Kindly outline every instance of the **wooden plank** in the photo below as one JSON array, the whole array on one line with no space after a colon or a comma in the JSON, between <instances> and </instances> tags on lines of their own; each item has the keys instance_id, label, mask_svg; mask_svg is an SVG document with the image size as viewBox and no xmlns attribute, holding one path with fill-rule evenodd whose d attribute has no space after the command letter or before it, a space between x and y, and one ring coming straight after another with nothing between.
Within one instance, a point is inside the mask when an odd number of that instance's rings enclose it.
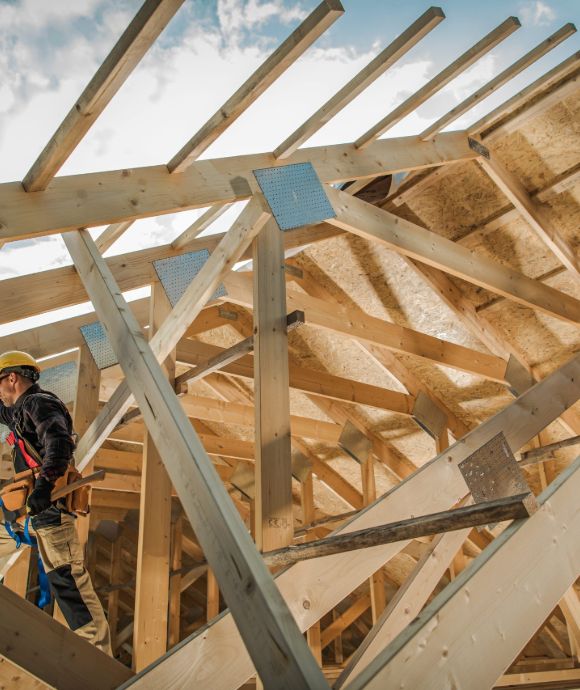
<instances>
[{"instance_id":1,"label":"wooden plank","mask_svg":"<svg viewBox=\"0 0 580 690\"><path fill-rule=\"evenodd\" d=\"M88 232L88 230L64 236L66 245L105 326L129 384L143 413L146 424L181 500L185 512L214 571L258 672L265 683L279 683L281 687L295 688L326 687L325 681L269 573L263 564L239 516L160 367L153 351L148 345ZM171 320L171 315L153 338L163 339L163 329ZM214 273L219 273L219 263L214 269ZM166 356L168 348L160 356Z\"/></svg>"},{"instance_id":2,"label":"wooden plank","mask_svg":"<svg viewBox=\"0 0 580 690\"><path fill-rule=\"evenodd\" d=\"M111 649L115 655L118 646L117 641L117 633L119 618L119 598L120 592L118 588L109 592L107 598L107 618L110 630L111 642ZM110 579L111 583L120 582L122 573L122 541L120 534L111 547Z\"/></svg>"},{"instance_id":3,"label":"wooden plank","mask_svg":"<svg viewBox=\"0 0 580 690\"><path fill-rule=\"evenodd\" d=\"M144 440L137 553L134 627L133 642L133 666L136 671L140 671L165 653L167 648L170 566L171 508L172 485L160 455L150 434L146 432ZM171 312L171 304L160 281L154 281L151 290L149 339L151 339ZM173 351L163 363L163 369L171 386L175 377L175 355Z\"/></svg>"},{"instance_id":4,"label":"wooden plank","mask_svg":"<svg viewBox=\"0 0 580 690\"><path fill-rule=\"evenodd\" d=\"M131 670L108 656L64 626L56 622L49 616L29 602L23 599L6 587L0 587L0 599L3 613L0 623L0 654L14 664L20 667L48 685L64 690L77 690L82 687L88 690L102 690L108 687L112 690L132 676Z\"/></svg>"},{"instance_id":5,"label":"wooden plank","mask_svg":"<svg viewBox=\"0 0 580 690\"><path fill-rule=\"evenodd\" d=\"M400 541L406 541L416 538L509 520L518 520L528 517L530 511L526 505L529 494L521 494L427 515L398 522L349 533L332 536L312 542L290 546L264 553L263 557L266 565L279 567L311 558L317 558L343 552L373 547L378 545Z\"/></svg>"},{"instance_id":6,"label":"wooden plank","mask_svg":"<svg viewBox=\"0 0 580 690\"><path fill-rule=\"evenodd\" d=\"M168 636L168 649L173 648L180 640L181 622L181 600L182 584L184 584L184 579L180 572L182 567L183 517L180 513L174 520L172 524L171 559L171 568L173 572L170 582L169 595L169 613Z\"/></svg>"},{"instance_id":7,"label":"wooden plank","mask_svg":"<svg viewBox=\"0 0 580 690\"><path fill-rule=\"evenodd\" d=\"M205 302L214 292L223 276L233 265L261 228L269 218L269 213L264 209L261 197L256 197L244 210L177 303L169 316L151 340L151 347L160 360L164 360L176 345L188 326L202 308ZM127 383L123 382L118 387L107 405L100 413L79 443L77 449L77 456L80 460L79 467L84 467L94 453L116 425L131 403L132 397ZM131 310L127 310L126 316L132 318ZM103 260L103 267L109 272L107 265Z\"/></svg>"},{"instance_id":8,"label":"wooden plank","mask_svg":"<svg viewBox=\"0 0 580 690\"><path fill-rule=\"evenodd\" d=\"M417 563L412 572L387 606L379 619L349 660L334 686L334 690L338 690L353 679L418 615L444 574L456 553L467 538L470 530L466 529L443 534L435 538L424 555Z\"/></svg>"},{"instance_id":9,"label":"wooden plank","mask_svg":"<svg viewBox=\"0 0 580 690\"><path fill-rule=\"evenodd\" d=\"M457 467L460 462L500 431L504 431L513 452L521 447L577 400L580 394L576 383L580 374L580 356L577 356L511 404L419 470L337 531L342 533L408 517L415 506L420 505L423 512L449 509L466 494L466 486ZM352 554L342 554L300 563L287 569L276 577L276 583L286 600L294 603L294 614L301 629L306 630L341 601L391 557L407 545L400 543L358 553L355 569ZM146 682L160 686L202 677L209 686L221 690L238 688L253 672L253 667L244 649L231 616L226 614L202 635L195 637L154 665L146 676ZM220 658L220 651L226 643L233 660L225 669ZM144 677L137 677L130 685L136 688L147 687ZM529 414L530 409L536 410L534 415Z\"/></svg>"},{"instance_id":10,"label":"wooden plank","mask_svg":"<svg viewBox=\"0 0 580 690\"><path fill-rule=\"evenodd\" d=\"M504 382L506 362L500 358L476 351L363 313L357 309L356 315L349 309L288 289L287 294L288 309L298 309L304 312L306 324L339 333L360 341L387 348L395 352L413 355L440 364L479 375L494 381ZM228 300L249 308L253 307L248 276L241 273L231 273L224 281L228 294ZM345 216L341 216L344 220L337 221L346 227ZM404 405L399 409L404 413ZM364 231L356 231L359 235Z\"/></svg>"},{"instance_id":11,"label":"wooden plank","mask_svg":"<svg viewBox=\"0 0 580 690\"><path fill-rule=\"evenodd\" d=\"M567 23L499 74L478 89L428 127L419 135L421 139L427 140L446 127L502 86L522 71L531 65L571 35L576 32L576 27L571 23Z\"/></svg>"},{"instance_id":12,"label":"wooden plank","mask_svg":"<svg viewBox=\"0 0 580 690\"><path fill-rule=\"evenodd\" d=\"M177 237L171 244L172 249L184 249L216 220L230 208L231 204L216 204L208 209Z\"/></svg>"},{"instance_id":13,"label":"wooden plank","mask_svg":"<svg viewBox=\"0 0 580 690\"><path fill-rule=\"evenodd\" d=\"M363 595L358 599L345 611L330 624L323 632L321 640L321 644L323 648L329 644L334 640L368 609L371 605L371 599L369 595Z\"/></svg>"},{"instance_id":14,"label":"wooden plank","mask_svg":"<svg viewBox=\"0 0 580 690\"><path fill-rule=\"evenodd\" d=\"M95 241L95 243L100 252L103 254L116 242L133 223L134 222L130 220L109 225L98 237Z\"/></svg>"},{"instance_id":15,"label":"wooden plank","mask_svg":"<svg viewBox=\"0 0 580 690\"><path fill-rule=\"evenodd\" d=\"M207 599L206 620L209 622L219 614L219 589L217 580L212 570L208 569L207 572Z\"/></svg>"},{"instance_id":16,"label":"wooden plank","mask_svg":"<svg viewBox=\"0 0 580 690\"><path fill-rule=\"evenodd\" d=\"M293 389L330 399L370 406L407 415L411 415L414 397L375 386L294 365L289 365L289 385ZM197 365L210 357L216 356L225 351L221 348L197 341L181 340L178 346L178 359L187 364ZM232 376L247 379L253 378L253 361L251 357L243 357L234 363L224 366L222 372Z\"/></svg>"},{"instance_id":17,"label":"wooden plank","mask_svg":"<svg viewBox=\"0 0 580 690\"><path fill-rule=\"evenodd\" d=\"M216 112L169 162L167 166L170 172L181 173L197 158L280 76L310 47L318 37L342 15L344 11L340 0L323 0L315 9Z\"/></svg>"},{"instance_id":18,"label":"wooden plank","mask_svg":"<svg viewBox=\"0 0 580 690\"><path fill-rule=\"evenodd\" d=\"M517 29L521 26L518 19L514 17L509 17L454 61L411 96L357 139L354 145L359 149L365 149L375 140L422 104L452 80L467 69L479 59Z\"/></svg>"},{"instance_id":19,"label":"wooden plank","mask_svg":"<svg viewBox=\"0 0 580 690\"><path fill-rule=\"evenodd\" d=\"M29 316L84 302L89 300L85 290L73 267L69 266L64 268L52 269L32 275L22 276L2 281L3 289L0 293L0 322L5 323ZM123 291L150 285L150 263L156 260L180 255L184 252L172 250L170 244L154 248L141 250L105 259ZM335 236L344 232L330 226L322 225L313 227L300 228L285 232L284 237L285 249L295 248ZM226 232L197 240L187 249L191 251L205 249L212 253L224 238ZM149 308L142 305L148 304L148 300L135 300L131 305L139 304L147 317ZM240 259L251 259L251 250L242 252ZM88 323L93 322L96 318L93 314L85 317ZM48 327L57 332L58 327L52 324ZM80 334L76 333L75 337L80 340Z\"/></svg>"},{"instance_id":20,"label":"wooden plank","mask_svg":"<svg viewBox=\"0 0 580 690\"><path fill-rule=\"evenodd\" d=\"M495 682L494 689L499 688L523 686L537 688L543 685L547 688L554 688L557 690L568 688L572 690L580 683L580 669L575 668L570 670L565 669L559 670L530 672L514 673L507 673Z\"/></svg>"},{"instance_id":21,"label":"wooden plank","mask_svg":"<svg viewBox=\"0 0 580 690\"><path fill-rule=\"evenodd\" d=\"M540 93L547 90L576 71L580 62L580 51L577 51L527 86L499 105L470 126L469 131L474 134L481 133L485 139L486 132L491 130L503 120L509 117L521 108L525 108L526 104Z\"/></svg>"},{"instance_id":22,"label":"wooden plank","mask_svg":"<svg viewBox=\"0 0 580 690\"><path fill-rule=\"evenodd\" d=\"M22 185L27 192L34 192L44 190L93 124L139 63L150 47L183 3L183 0L146 0L93 77L24 178Z\"/></svg>"},{"instance_id":23,"label":"wooden plank","mask_svg":"<svg viewBox=\"0 0 580 690\"><path fill-rule=\"evenodd\" d=\"M47 191L32 197L26 193L19 182L0 183L0 205L2 209L0 243L88 227L92 227L248 199L260 191L252 170L280 165L270 152L243 156L196 161L181 175L171 175L165 165L59 177L55 178ZM462 132L440 134L431 142L419 142L416 137L404 137L376 142L362 153L351 144L298 149L285 163L312 162L322 182L330 183L412 169L426 168L453 161L474 159L478 154L469 147L466 134ZM75 204L66 203L71 197L77 200ZM309 234L311 229L302 230Z\"/></svg>"},{"instance_id":24,"label":"wooden plank","mask_svg":"<svg viewBox=\"0 0 580 690\"><path fill-rule=\"evenodd\" d=\"M254 241L253 251L254 285L254 386L255 424L255 537L257 549L268 551L291 543L293 536L293 515L290 428L290 416L286 293L282 233L273 217L262 229Z\"/></svg>"},{"instance_id":25,"label":"wooden plank","mask_svg":"<svg viewBox=\"0 0 580 690\"><path fill-rule=\"evenodd\" d=\"M515 301L561 319L575 323L580 322L580 301L528 278L519 273L483 257L476 257L465 248L436 234L339 191L328 187L326 191L337 213L337 218L328 220L330 223L367 239L377 240L389 248L409 257L507 297Z\"/></svg>"},{"instance_id":26,"label":"wooden plank","mask_svg":"<svg viewBox=\"0 0 580 690\"><path fill-rule=\"evenodd\" d=\"M443 11L438 7L430 7L388 46L380 53L297 129L281 144L273 152L274 158L283 159L290 155L379 77L445 18Z\"/></svg>"},{"instance_id":27,"label":"wooden plank","mask_svg":"<svg viewBox=\"0 0 580 690\"><path fill-rule=\"evenodd\" d=\"M14 664L4 657L0 657L0 687L3 690L51 690L50 686L33 676Z\"/></svg>"},{"instance_id":28,"label":"wooden plank","mask_svg":"<svg viewBox=\"0 0 580 690\"><path fill-rule=\"evenodd\" d=\"M577 509L577 498L580 487L580 458L570 467L538 498L540 509L527 520L514 522L472 563L470 568L443 591L408 628L363 671L350 685L353 690L405 686L417 688L445 687L452 679L457 686L483 690L492 686L510 664L577 577L580 570L580 543L577 538L577 531L580 527L580 514ZM476 646L464 644L474 636L479 641ZM530 591L542 592L540 596L530 598ZM453 634L460 622L461 635ZM487 659L485 664L475 662L483 656ZM432 624L435 616L438 624Z\"/></svg>"},{"instance_id":29,"label":"wooden plank","mask_svg":"<svg viewBox=\"0 0 580 690\"><path fill-rule=\"evenodd\" d=\"M369 585L371 600L371 612L373 624L378 620L386 605L385 579L383 570L381 566L369 579ZM369 505L375 501L377 497L374 464L374 459L371 454L361 465L361 481L363 492L363 498L365 505Z\"/></svg>"},{"instance_id":30,"label":"wooden plank","mask_svg":"<svg viewBox=\"0 0 580 690\"><path fill-rule=\"evenodd\" d=\"M31 553L31 549L23 546L22 553L5 573L3 579L3 585L22 598L26 598L30 565Z\"/></svg>"},{"instance_id":31,"label":"wooden plank","mask_svg":"<svg viewBox=\"0 0 580 690\"><path fill-rule=\"evenodd\" d=\"M490 158L482 157L477 160L479 164L502 192L510 201L538 237L570 272L577 282L580 277L580 264L575 250L555 226L548 212L534 201L521 182L503 166L496 156L491 152Z\"/></svg>"}]
</instances>

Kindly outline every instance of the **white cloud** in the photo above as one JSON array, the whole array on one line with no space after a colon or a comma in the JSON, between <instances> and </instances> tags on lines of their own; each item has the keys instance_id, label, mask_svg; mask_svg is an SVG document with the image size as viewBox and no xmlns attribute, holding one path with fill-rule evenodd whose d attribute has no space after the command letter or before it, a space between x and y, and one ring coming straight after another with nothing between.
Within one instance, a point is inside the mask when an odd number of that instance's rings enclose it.
<instances>
[{"instance_id":1,"label":"white cloud","mask_svg":"<svg viewBox=\"0 0 580 690\"><path fill-rule=\"evenodd\" d=\"M254 29L259 27L269 20L276 19L281 23L286 24L304 19L308 13L299 6L286 7L283 0L272 0L264 2L257 0L217 0L217 14L225 44L234 45L239 42L243 31Z\"/></svg>"},{"instance_id":2,"label":"white cloud","mask_svg":"<svg viewBox=\"0 0 580 690\"><path fill-rule=\"evenodd\" d=\"M555 9L541 0L530 0L520 6L520 13L525 24L531 24L535 26L545 26L549 25L555 20L557 15Z\"/></svg>"}]
</instances>

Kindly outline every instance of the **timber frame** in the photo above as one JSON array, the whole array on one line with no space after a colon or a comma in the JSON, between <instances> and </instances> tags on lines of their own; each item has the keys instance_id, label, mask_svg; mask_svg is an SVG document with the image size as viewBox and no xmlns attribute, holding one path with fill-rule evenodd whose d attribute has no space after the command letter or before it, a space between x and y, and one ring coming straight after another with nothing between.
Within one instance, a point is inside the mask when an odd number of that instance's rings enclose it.
<instances>
[{"instance_id":1,"label":"timber frame","mask_svg":"<svg viewBox=\"0 0 580 690\"><path fill-rule=\"evenodd\" d=\"M340 0L324 0L167 163L135 169L58 176L60 169L184 1L146 0L22 181L0 181L0 250L16 241L61 233L73 265L0 280L0 322L11 333L0 337L0 351L23 349L37 358L45 376L74 371L74 392L67 398L80 436L75 461L84 473L105 469L106 477L92 488L90 517L78 522L89 571L108 617L115 660L109 659L35 608L35 562L25 550L2 565L0 595L11 613L0 625L0 677L2 687L81 687L85 671L96 688L380 688L577 687L580 682L580 558L577 501L580 466L573 454L580 438L580 339L579 184L580 53L576 52L468 127L447 132L448 126L576 32L572 23L564 25L414 137L391 137L387 132L516 30L520 20L510 16L352 142L309 147L309 139L444 20L442 8L430 7L272 151L220 158L198 159L344 12ZM334 215L285 231L253 171L307 164L314 170ZM459 465L501 433L539 507L529 515L527 494L502 498L486 507L474 505ZM172 242L123 254L105 253L139 219L204 209ZM208 257L176 298L165 285L160 265L196 253ZM90 300L93 312L19 330L17 321ZM99 320L113 360L101 366L86 330ZM225 233L202 234L234 206L238 215ZM149 287L150 295L128 303L123 292ZM0 479L9 480L8 448L3 442ZM107 226L94 241L88 228Z\"/></svg>"}]
</instances>

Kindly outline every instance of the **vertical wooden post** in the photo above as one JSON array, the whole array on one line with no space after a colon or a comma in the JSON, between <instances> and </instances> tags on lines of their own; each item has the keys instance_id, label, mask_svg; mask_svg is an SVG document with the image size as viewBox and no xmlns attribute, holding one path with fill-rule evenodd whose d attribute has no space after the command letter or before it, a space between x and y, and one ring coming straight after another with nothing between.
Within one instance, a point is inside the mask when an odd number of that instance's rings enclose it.
<instances>
[{"instance_id":1,"label":"vertical wooden post","mask_svg":"<svg viewBox=\"0 0 580 690\"><path fill-rule=\"evenodd\" d=\"M313 477L311 472L301 483L301 493L302 505L303 523L308 524L312 522L315 516L314 509L313 484ZM320 621L318 621L307 630L307 641L314 657L321 667L322 665L321 630ZM314 534L309 538L307 535L306 540L312 540L317 538Z\"/></svg>"},{"instance_id":2,"label":"vertical wooden post","mask_svg":"<svg viewBox=\"0 0 580 690\"><path fill-rule=\"evenodd\" d=\"M169 649L177 644L180 640L180 615L181 593L181 575L174 574L182 568L183 520L182 515L178 515L173 522L172 534L171 555L171 567L174 572L170 579L169 602L168 648Z\"/></svg>"},{"instance_id":3,"label":"vertical wooden post","mask_svg":"<svg viewBox=\"0 0 580 690\"><path fill-rule=\"evenodd\" d=\"M342 633L337 636L337 637L334 641L334 647L335 663L340 665L343 664L344 660L342 641ZM337 620L340 614L333 608L332 614L333 622Z\"/></svg>"},{"instance_id":4,"label":"vertical wooden post","mask_svg":"<svg viewBox=\"0 0 580 690\"><path fill-rule=\"evenodd\" d=\"M436 447L436 453L439 454L445 450L449 447L449 435L448 428L444 427L441 432L439 436L435 439Z\"/></svg>"},{"instance_id":5,"label":"vertical wooden post","mask_svg":"<svg viewBox=\"0 0 580 690\"><path fill-rule=\"evenodd\" d=\"M382 568L377 571L369 578L369 582L371 598L371 606L373 625L377 621L379 617L386 605L384 574ZM376 500L376 487L374 471L374 458L371 454L366 461L361 464L361 474L364 505L368 505Z\"/></svg>"},{"instance_id":6,"label":"vertical wooden post","mask_svg":"<svg viewBox=\"0 0 580 690\"><path fill-rule=\"evenodd\" d=\"M74 428L80 439L98 414L99 404L100 372L87 345L82 345L79 350L77 386L73 414ZM90 513L87 517L79 518L76 522L78 536L82 547L86 548L90 526ZM85 474L90 474L94 468L94 463L90 462L84 471Z\"/></svg>"},{"instance_id":7,"label":"vertical wooden post","mask_svg":"<svg viewBox=\"0 0 580 690\"><path fill-rule=\"evenodd\" d=\"M286 324L286 300L284 268L283 237L275 221L269 220L253 243L254 281L254 345L256 437L256 543L260 550L266 551L289 545L293 537L293 529L289 396L288 355Z\"/></svg>"},{"instance_id":8,"label":"vertical wooden post","mask_svg":"<svg viewBox=\"0 0 580 690\"><path fill-rule=\"evenodd\" d=\"M217 581L212 570L208 568L207 575L207 620L208 622L219 614L219 589Z\"/></svg>"},{"instance_id":9,"label":"vertical wooden post","mask_svg":"<svg viewBox=\"0 0 580 690\"><path fill-rule=\"evenodd\" d=\"M161 458L148 432L145 437L143 456L135 602L135 621L133 647L133 663L137 672L164 654L167 648L168 622L171 509L172 486ZM151 338L171 311L171 306L161 284L157 280L152 284L149 337ZM170 381L175 379L175 356L173 352L166 360L163 366Z\"/></svg>"},{"instance_id":10,"label":"vertical wooden post","mask_svg":"<svg viewBox=\"0 0 580 690\"><path fill-rule=\"evenodd\" d=\"M4 575L3 585L23 598L26 598L31 555L31 548L25 546L21 547L22 552L16 561Z\"/></svg>"}]
</instances>

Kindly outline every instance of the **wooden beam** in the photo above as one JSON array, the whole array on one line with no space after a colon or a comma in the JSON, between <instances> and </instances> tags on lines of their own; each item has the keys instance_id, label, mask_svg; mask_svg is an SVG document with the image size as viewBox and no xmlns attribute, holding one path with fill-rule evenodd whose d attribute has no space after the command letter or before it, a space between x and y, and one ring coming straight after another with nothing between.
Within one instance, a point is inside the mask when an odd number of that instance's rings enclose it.
<instances>
[{"instance_id":1,"label":"wooden beam","mask_svg":"<svg viewBox=\"0 0 580 690\"><path fill-rule=\"evenodd\" d=\"M304 312L306 324L339 333L365 343L381 346L396 352L413 355L433 362L468 372L499 382L504 382L504 376L507 363L500 358L476 351L363 313L359 309L355 314L347 308L305 295L297 290L287 290L287 303L289 309L298 309ZM251 309L252 303L248 276L241 273L231 273L224 281L228 294L228 300ZM404 413L410 410L403 405L398 408ZM345 220L340 220L341 225L346 225Z\"/></svg>"},{"instance_id":2,"label":"wooden beam","mask_svg":"<svg viewBox=\"0 0 580 690\"><path fill-rule=\"evenodd\" d=\"M117 661L108 656L64 626L56 622L32 604L5 587L0 587L0 599L3 613L0 624L0 654L10 661L50 686L65 690L77 690L82 687L91 690L114 689L132 676L131 671Z\"/></svg>"},{"instance_id":3,"label":"wooden beam","mask_svg":"<svg viewBox=\"0 0 580 690\"><path fill-rule=\"evenodd\" d=\"M263 554L264 560L269 566L284 566L311 558L317 558L343 552L367 548L383 544L412 539L509 520L519 520L528 517L529 511L526 503L529 493L509 497L449 510L363 530L328 537L317 541L294 545Z\"/></svg>"},{"instance_id":4,"label":"wooden beam","mask_svg":"<svg viewBox=\"0 0 580 690\"><path fill-rule=\"evenodd\" d=\"M518 19L514 17L509 17L449 65L426 84L371 128L355 141L355 146L359 149L367 148L370 144L436 93L453 79L463 72L513 32L521 26Z\"/></svg>"},{"instance_id":5,"label":"wooden beam","mask_svg":"<svg viewBox=\"0 0 580 690\"><path fill-rule=\"evenodd\" d=\"M580 682L580 668L558 670L514 673L507 673L497 680L494 686L494 690L497 688L506 688L521 686L524 688L537 688L541 687L552 688L555 690L563 690L566 688L573 690Z\"/></svg>"},{"instance_id":6,"label":"wooden beam","mask_svg":"<svg viewBox=\"0 0 580 690\"><path fill-rule=\"evenodd\" d=\"M571 35L576 32L576 27L571 23L567 23L562 27L484 85L478 88L476 92L470 95L418 135L424 140L428 140L468 111L518 74L554 48Z\"/></svg>"},{"instance_id":7,"label":"wooden beam","mask_svg":"<svg viewBox=\"0 0 580 690\"><path fill-rule=\"evenodd\" d=\"M349 660L334 686L334 690L340 690L346 682L350 682L418 615L444 574L455 555L469 535L470 528L435 536L424 555L418 562L410 575L391 600L376 623Z\"/></svg>"},{"instance_id":8,"label":"wooden beam","mask_svg":"<svg viewBox=\"0 0 580 690\"><path fill-rule=\"evenodd\" d=\"M216 220L226 212L230 208L231 204L216 204L208 209L200 216L171 243L171 248L179 250L185 248Z\"/></svg>"},{"instance_id":9,"label":"wooden beam","mask_svg":"<svg viewBox=\"0 0 580 690\"><path fill-rule=\"evenodd\" d=\"M256 429L255 456L255 537L258 550L268 551L291 543L293 536L293 515L290 428L290 418L286 293L282 233L273 217L262 229L254 241L253 265L254 269L254 390Z\"/></svg>"},{"instance_id":10,"label":"wooden beam","mask_svg":"<svg viewBox=\"0 0 580 690\"><path fill-rule=\"evenodd\" d=\"M326 628L321 637L321 646L324 648L333 641L357 619L369 609L371 605L371 599L369 595L363 595L358 599Z\"/></svg>"},{"instance_id":11,"label":"wooden beam","mask_svg":"<svg viewBox=\"0 0 580 690\"><path fill-rule=\"evenodd\" d=\"M520 458L520 464L524 465L536 462L545 455L552 455L555 450L566 447L579 444L580 442L580 435L566 439L543 446L521 453Z\"/></svg>"},{"instance_id":12,"label":"wooden beam","mask_svg":"<svg viewBox=\"0 0 580 690\"><path fill-rule=\"evenodd\" d=\"M109 225L98 237L95 241L95 243L100 252L103 254L122 236L127 229L132 226L133 222L134 221L131 220Z\"/></svg>"},{"instance_id":13,"label":"wooden beam","mask_svg":"<svg viewBox=\"0 0 580 690\"><path fill-rule=\"evenodd\" d=\"M385 583L384 571L381 566L369 579L369 585L371 601L371 612L373 624L375 623L385 608L386 604ZM374 463L374 457L370 455L360 466L361 472L361 481L363 492L363 498L365 505L369 505L375 501L377 497Z\"/></svg>"},{"instance_id":14,"label":"wooden beam","mask_svg":"<svg viewBox=\"0 0 580 690\"><path fill-rule=\"evenodd\" d=\"M257 196L244 210L209 258L194 280L190 284L162 326L152 338L151 347L162 362L176 345L188 326L201 310L206 300L213 294L224 274L229 270L269 218L269 213L264 209L262 199ZM131 403L132 397L127 383L123 382L118 387L107 405L101 412L78 444L77 453L79 460L79 467L84 467L94 453L116 425ZM104 270L110 273L106 262L101 261ZM132 318L130 310L124 316ZM118 298L122 299L120 291Z\"/></svg>"},{"instance_id":15,"label":"wooden beam","mask_svg":"<svg viewBox=\"0 0 580 690\"><path fill-rule=\"evenodd\" d=\"M331 224L370 240L377 240L392 250L502 295L520 303L561 319L575 323L580 322L580 302L572 297L530 279L509 268L500 265L484 257L474 257L471 252L457 244L423 228L339 191L328 187L327 191L338 217L328 220Z\"/></svg>"},{"instance_id":16,"label":"wooden beam","mask_svg":"<svg viewBox=\"0 0 580 690\"><path fill-rule=\"evenodd\" d=\"M318 37L342 15L344 11L340 0L323 0L315 9L216 112L169 162L167 166L171 173L183 173L196 158L197 158L280 76L310 47Z\"/></svg>"},{"instance_id":17,"label":"wooden beam","mask_svg":"<svg viewBox=\"0 0 580 690\"><path fill-rule=\"evenodd\" d=\"M133 649L133 668L138 672L167 651L171 524L171 507L172 485L162 459L149 432L145 433L140 493L139 531L137 553ZM157 279L151 287L149 340L157 332L171 312L171 305L162 285ZM163 369L171 386L175 377L175 351L163 362Z\"/></svg>"},{"instance_id":18,"label":"wooden beam","mask_svg":"<svg viewBox=\"0 0 580 690\"><path fill-rule=\"evenodd\" d=\"M88 300L85 290L73 267L69 266L62 268L52 269L32 275L21 276L2 281L3 289L0 293L0 323L5 323L63 307L82 303ZM125 254L107 258L106 262L123 291L148 286L151 278L150 263L157 260L181 255L184 252L172 250L170 244L150 249L139 250ZM284 232L284 243L287 250L336 236L344 231L326 225L314 226ZM227 233L222 233L195 240L188 249L194 251L206 249L212 254ZM148 299L131 301L131 307L138 304L147 318L148 314ZM74 317L80 319L85 318L87 324L97 319L93 314L82 317ZM251 259L251 252L246 249L239 259ZM52 324L46 328L58 333L58 326ZM32 337L36 347L40 344L32 331ZM61 351L71 346L66 345L60 350L51 350L46 354ZM75 339L81 342L81 334L75 333Z\"/></svg>"},{"instance_id":19,"label":"wooden beam","mask_svg":"<svg viewBox=\"0 0 580 690\"><path fill-rule=\"evenodd\" d=\"M325 687L325 681L269 573L261 561L242 522L157 361L156 356L143 337L112 276L87 231L64 236L65 243L106 328L127 380L143 413L146 424L181 500L185 512L214 571L258 672L265 684L276 683L296 688ZM163 339L163 331L171 316L153 338ZM214 267L214 275L219 272L219 265ZM168 353L161 348L163 358Z\"/></svg>"},{"instance_id":20,"label":"wooden beam","mask_svg":"<svg viewBox=\"0 0 580 690\"><path fill-rule=\"evenodd\" d=\"M480 134L484 137L500 123L522 109L541 93L548 90L562 80L565 79L578 70L580 59L580 51L577 51L523 89L519 91L469 127L470 133Z\"/></svg>"},{"instance_id":21,"label":"wooden beam","mask_svg":"<svg viewBox=\"0 0 580 690\"><path fill-rule=\"evenodd\" d=\"M466 494L466 485L457 467L459 463L500 431L504 432L513 452L521 447L577 400L580 394L577 383L580 372L580 356L577 356L439 456L419 469L411 478L400 484L337 531L343 533L409 517L414 506L421 505L423 512L449 509ZM338 554L328 558L306 561L286 569L276 577L276 583L287 601L303 603L293 608L299 628L306 630L347 596L384 563L407 544L400 543L358 553L354 568L352 554ZM200 637L194 638L155 664L145 678L136 678L130 687L141 688L188 681L203 672L209 683L219 678L220 687L234 690L254 673L248 658L243 655L243 644L236 631L234 620L226 613ZM234 660L225 669L218 652L222 648L226 638ZM529 414L530 408L536 411L534 415Z\"/></svg>"},{"instance_id":22,"label":"wooden beam","mask_svg":"<svg viewBox=\"0 0 580 690\"><path fill-rule=\"evenodd\" d=\"M169 607L168 638L167 648L169 649L176 645L180 640L181 624L181 598L183 578L180 572L183 564L182 560L183 540L183 517L180 513L172 521L171 550L171 565L172 575L170 579L169 590Z\"/></svg>"},{"instance_id":23,"label":"wooden beam","mask_svg":"<svg viewBox=\"0 0 580 690\"><path fill-rule=\"evenodd\" d=\"M248 199L260 191L252 170L280 165L270 152L243 156L196 161L181 175L170 175L165 165L80 175L58 176L44 193L32 197L25 192L19 182L0 183L0 243L74 230L80 227L92 227ZM412 169L426 168L453 161L474 159L478 154L470 148L465 132L439 134L433 141L421 142L415 137L405 137L376 142L363 152L357 151L353 144L348 144L300 149L287 159L284 163L312 162L322 182L330 183ZM76 204L64 204L63 199L77 198ZM309 227L301 232L311 233Z\"/></svg>"},{"instance_id":24,"label":"wooden beam","mask_svg":"<svg viewBox=\"0 0 580 690\"><path fill-rule=\"evenodd\" d=\"M35 192L44 190L93 124L139 63L150 47L183 3L183 0L146 0L65 118L23 180L22 185L27 192Z\"/></svg>"},{"instance_id":25,"label":"wooden beam","mask_svg":"<svg viewBox=\"0 0 580 690\"><path fill-rule=\"evenodd\" d=\"M414 398L404 394L348 379L293 365L289 365L289 384L291 388L322 397L339 401L366 405L406 415L411 415ZM199 341L182 340L178 346L178 359L184 363L196 365L213 356L217 357L228 351ZM234 363L228 364L221 369L222 372L235 377L249 379L253 378L253 358L244 355Z\"/></svg>"},{"instance_id":26,"label":"wooden beam","mask_svg":"<svg viewBox=\"0 0 580 690\"><path fill-rule=\"evenodd\" d=\"M276 159L285 159L290 155L379 77L384 73L446 17L440 7L430 7L413 23L321 107L305 122L274 150L273 154Z\"/></svg>"},{"instance_id":27,"label":"wooden beam","mask_svg":"<svg viewBox=\"0 0 580 690\"><path fill-rule=\"evenodd\" d=\"M31 554L31 548L23 547L20 556L11 566L4 575L2 584L16 594L25 599L27 594Z\"/></svg>"},{"instance_id":28,"label":"wooden beam","mask_svg":"<svg viewBox=\"0 0 580 690\"><path fill-rule=\"evenodd\" d=\"M447 587L406 630L365 669L349 686L352 690L406 686L415 688L442 687L452 679L456 686L484 690L496 682L577 577L580 570L580 543L576 537L580 526L580 514L577 509L577 498L580 487L580 458L570 467L538 498L540 509L527 520L514 522L478 557L468 570ZM477 648L464 642L474 638L478 640ZM483 653L487 660L485 664L476 663ZM530 598L530 591L541 592L541 596ZM461 635L453 634L461 620Z\"/></svg>"},{"instance_id":29,"label":"wooden beam","mask_svg":"<svg viewBox=\"0 0 580 690\"><path fill-rule=\"evenodd\" d=\"M580 265L575 250L554 225L549 213L534 201L521 182L502 165L493 151L489 158L485 157L478 159L479 164L502 192L511 202L538 237L570 272L577 282L580 277Z\"/></svg>"}]
</instances>

